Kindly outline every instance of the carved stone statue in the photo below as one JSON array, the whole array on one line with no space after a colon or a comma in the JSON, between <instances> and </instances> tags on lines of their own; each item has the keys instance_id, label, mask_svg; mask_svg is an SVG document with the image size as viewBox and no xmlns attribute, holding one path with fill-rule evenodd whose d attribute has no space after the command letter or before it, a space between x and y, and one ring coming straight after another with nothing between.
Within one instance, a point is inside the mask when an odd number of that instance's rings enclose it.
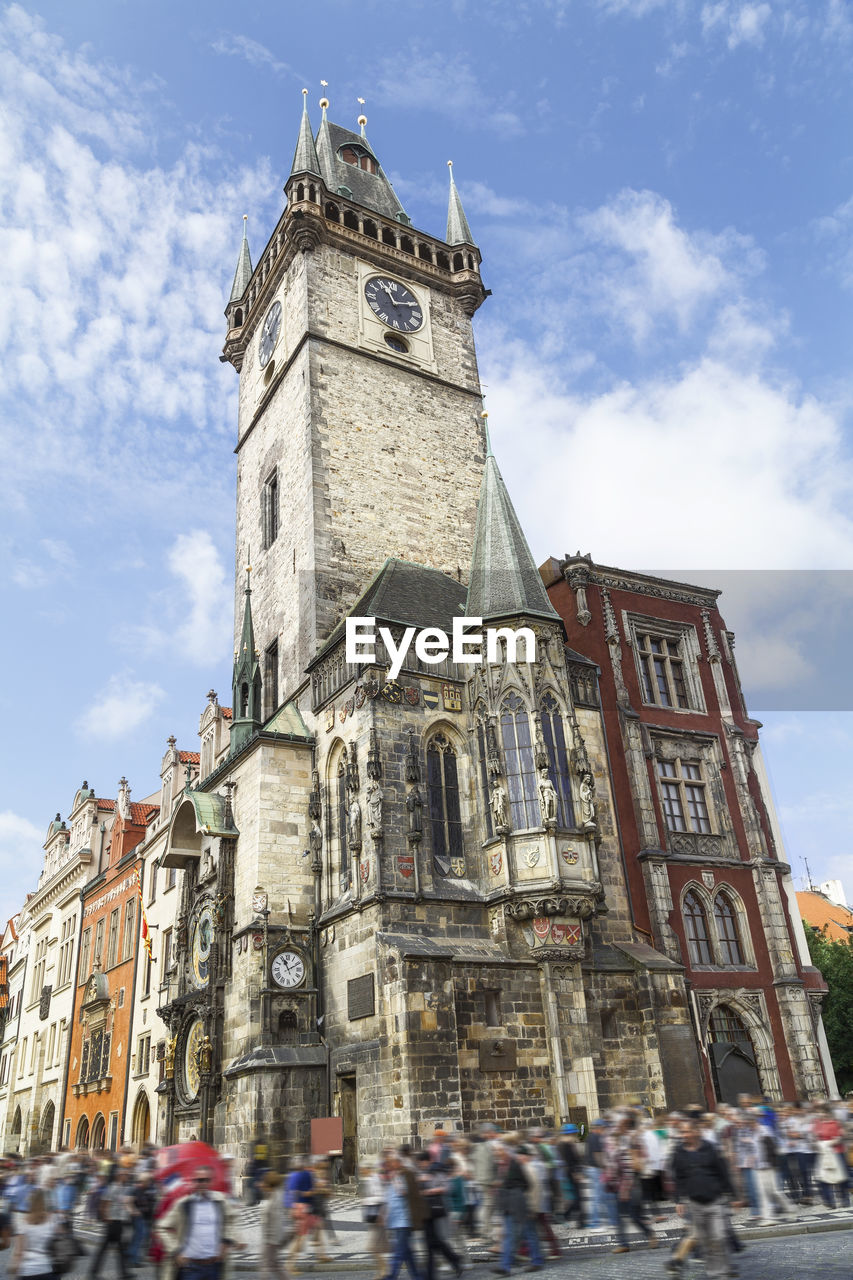
<instances>
[{"instance_id":1,"label":"carved stone statue","mask_svg":"<svg viewBox=\"0 0 853 1280\"><path fill-rule=\"evenodd\" d=\"M356 795L354 793L347 810L348 826L348 837L349 845L352 850L360 850L362 843L362 816L360 804Z\"/></svg>"},{"instance_id":2,"label":"carved stone statue","mask_svg":"<svg viewBox=\"0 0 853 1280\"><path fill-rule=\"evenodd\" d=\"M583 773L579 789L581 805L581 820L584 827L591 829L596 827L596 805L594 795L594 780L591 773Z\"/></svg>"},{"instance_id":3,"label":"carved stone statue","mask_svg":"<svg viewBox=\"0 0 853 1280\"><path fill-rule=\"evenodd\" d=\"M415 784L409 792L406 799L406 806L408 814L408 831L410 837L420 839L422 832L422 799L418 788Z\"/></svg>"},{"instance_id":4,"label":"carved stone statue","mask_svg":"<svg viewBox=\"0 0 853 1280\"><path fill-rule=\"evenodd\" d=\"M167 1041L164 1059L164 1075L166 1079L171 1079L174 1077L176 1044L176 1037L173 1037Z\"/></svg>"},{"instance_id":5,"label":"carved stone statue","mask_svg":"<svg viewBox=\"0 0 853 1280\"><path fill-rule=\"evenodd\" d=\"M538 786L543 824L547 825L556 823L558 798L556 790L547 770L541 770Z\"/></svg>"},{"instance_id":6,"label":"carved stone statue","mask_svg":"<svg viewBox=\"0 0 853 1280\"><path fill-rule=\"evenodd\" d=\"M174 940L174 955L181 958L186 952L188 944L188 934L187 921L185 916L181 914L176 922Z\"/></svg>"},{"instance_id":7,"label":"carved stone statue","mask_svg":"<svg viewBox=\"0 0 853 1280\"><path fill-rule=\"evenodd\" d=\"M209 1036L205 1036L197 1052L197 1062L200 1074L203 1076L209 1076L212 1070L213 1062L213 1047Z\"/></svg>"},{"instance_id":8,"label":"carved stone statue","mask_svg":"<svg viewBox=\"0 0 853 1280\"><path fill-rule=\"evenodd\" d=\"M366 807L368 824L371 834L375 836L382 834L382 825L383 793L378 781L371 778L367 785L366 792Z\"/></svg>"},{"instance_id":9,"label":"carved stone statue","mask_svg":"<svg viewBox=\"0 0 853 1280\"><path fill-rule=\"evenodd\" d=\"M507 793L499 777L495 776L492 780L489 800L495 829L499 831L507 829Z\"/></svg>"},{"instance_id":10,"label":"carved stone statue","mask_svg":"<svg viewBox=\"0 0 853 1280\"><path fill-rule=\"evenodd\" d=\"M313 858L319 857L322 851L323 837L322 830L316 818L313 818L311 824L309 835L309 843Z\"/></svg>"}]
</instances>

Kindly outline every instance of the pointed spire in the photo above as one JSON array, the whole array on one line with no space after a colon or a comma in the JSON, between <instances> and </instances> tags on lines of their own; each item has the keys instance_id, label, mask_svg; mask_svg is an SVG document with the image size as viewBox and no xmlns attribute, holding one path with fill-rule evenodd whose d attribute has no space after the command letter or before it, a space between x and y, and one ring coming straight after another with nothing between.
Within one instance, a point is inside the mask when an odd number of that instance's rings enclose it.
<instances>
[{"instance_id":1,"label":"pointed spire","mask_svg":"<svg viewBox=\"0 0 853 1280\"><path fill-rule=\"evenodd\" d=\"M328 97L323 97L318 101L322 111L321 123L316 142L316 153L318 160L320 173L330 191L336 191L338 184L336 178L335 150L331 140L327 112L329 101Z\"/></svg>"},{"instance_id":2,"label":"pointed spire","mask_svg":"<svg viewBox=\"0 0 853 1280\"><path fill-rule=\"evenodd\" d=\"M307 108L307 100L308 90L303 88L303 110L297 144L291 171L291 176L305 172L320 176L321 172Z\"/></svg>"},{"instance_id":3,"label":"pointed spire","mask_svg":"<svg viewBox=\"0 0 853 1280\"><path fill-rule=\"evenodd\" d=\"M262 726L262 685L259 658L255 645L251 605L251 564L247 564L243 626L239 643L234 655L233 690L233 712L231 736L231 748L232 752L244 744Z\"/></svg>"},{"instance_id":4,"label":"pointed spire","mask_svg":"<svg viewBox=\"0 0 853 1280\"><path fill-rule=\"evenodd\" d=\"M449 160L448 165L450 177L450 186L446 238L446 243L450 245L461 244L475 244L469 225L467 221L456 184L453 175L453 162Z\"/></svg>"},{"instance_id":5,"label":"pointed spire","mask_svg":"<svg viewBox=\"0 0 853 1280\"><path fill-rule=\"evenodd\" d=\"M485 412L487 451L479 501L466 610L467 617L481 617L485 621L518 616L536 616L556 620L558 616L550 601L491 449Z\"/></svg>"},{"instance_id":6,"label":"pointed spire","mask_svg":"<svg viewBox=\"0 0 853 1280\"><path fill-rule=\"evenodd\" d=\"M243 214L243 235L235 274L229 299L229 304L242 298L253 272L247 237L247 225L248 215Z\"/></svg>"}]
</instances>

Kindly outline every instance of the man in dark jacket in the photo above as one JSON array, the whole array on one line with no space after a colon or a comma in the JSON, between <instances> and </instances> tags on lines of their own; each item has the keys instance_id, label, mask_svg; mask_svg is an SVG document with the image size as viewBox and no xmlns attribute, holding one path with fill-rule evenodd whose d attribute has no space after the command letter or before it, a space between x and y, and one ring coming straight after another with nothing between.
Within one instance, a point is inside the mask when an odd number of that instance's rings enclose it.
<instances>
[{"instance_id":1,"label":"man in dark jacket","mask_svg":"<svg viewBox=\"0 0 853 1280\"><path fill-rule=\"evenodd\" d=\"M685 1121L681 1141L673 1153L672 1170L678 1212L681 1217L688 1210L693 1234L702 1251L709 1280L722 1280L730 1274L727 1233L722 1201L733 1191L726 1162L716 1145L702 1138L700 1121L692 1118Z\"/></svg>"}]
</instances>

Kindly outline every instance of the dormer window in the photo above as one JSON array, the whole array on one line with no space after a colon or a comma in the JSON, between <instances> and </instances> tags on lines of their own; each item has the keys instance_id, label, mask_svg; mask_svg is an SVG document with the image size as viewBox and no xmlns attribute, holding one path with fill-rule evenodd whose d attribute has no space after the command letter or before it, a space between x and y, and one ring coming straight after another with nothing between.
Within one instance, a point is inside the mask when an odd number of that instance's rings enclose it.
<instances>
[{"instance_id":1,"label":"dormer window","mask_svg":"<svg viewBox=\"0 0 853 1280\"><path fill-rule=\"evenodd\" d=\"M350 143L340 149L339 156L345 162L372 174L377 174L377 164L374 158L365 148Z\"/></svg>"}]
</instances>

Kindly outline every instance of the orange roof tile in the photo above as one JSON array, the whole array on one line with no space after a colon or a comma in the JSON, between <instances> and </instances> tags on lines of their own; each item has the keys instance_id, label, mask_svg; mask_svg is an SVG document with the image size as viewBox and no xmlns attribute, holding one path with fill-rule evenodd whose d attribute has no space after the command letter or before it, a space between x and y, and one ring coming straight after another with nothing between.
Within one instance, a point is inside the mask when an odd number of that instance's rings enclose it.
<instances>
[{"instance_id":1,"label":"orange roof tile","mask_svg":"<svg viewBox=\"0 0 853 1280\"><path fill-rule=\"evenodd\" d=\"M134 825L146 826L159 811L160 806L139 802L130 802L131 816L131 820Z\"/></svg>"},{"instance_id":2,"label":"orange roof tile","mask_svg":"<svg viewBox=\"0 0 853 1280\"><path fill-rule=\"evenodd\" d=\"M200 752L184 751L179 751L178 754L179 760L181 763L200 764Z\"/></svg>"},{"instance_id":3,"label":"orange roof tile","mask_svg":"<svg viewBox=\"0 0 853 1280\"><path fill-rule=\"evenodd\" d=\"M99 798L95 801L99 809L112 810L115 808L115 800L111 799Z\"/></svg>"},{"instance_id":4,"label":"orange roof tile","mask_svg":"<svg viewBox=\"0 0 853 1280\"><path fill-rule=\"evenodd\" d=\"M222 710L223 718L228 719L232 719L233 715L232 707L222 707L221 710Z\"/></svg>"},{"instance_id":5,"label":"orange roof tile","mask_svg":"<svg viewBox=\"0 0 853 1280\"><path fill-rule=\"evenodd\" d=\"M847 941L853 937L853 912L847 908L833 903L822 894L810 891L803 891L796 894L801 915L804 921L813 927L820 929L825 928L828 937L836 940Z\"/></svg>"}]
</instances>

